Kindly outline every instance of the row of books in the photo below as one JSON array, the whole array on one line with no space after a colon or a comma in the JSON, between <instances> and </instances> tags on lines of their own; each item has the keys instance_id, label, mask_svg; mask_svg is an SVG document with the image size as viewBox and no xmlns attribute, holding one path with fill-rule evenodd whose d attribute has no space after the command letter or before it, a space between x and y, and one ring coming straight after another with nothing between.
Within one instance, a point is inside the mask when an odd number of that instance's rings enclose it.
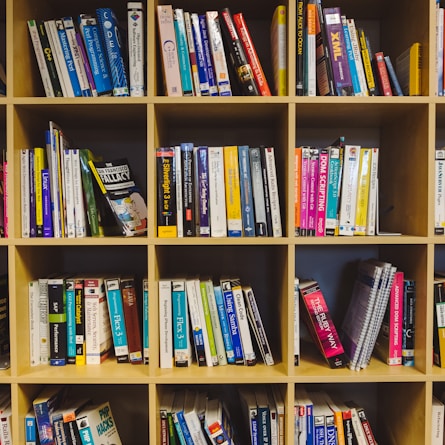
<instances>
[{"instance_id":1,"label":"row of books","mask_svg":"<svg viewBox=\"0 0 445 445\"><path fill-rule=\"evenodd\" d=\"M91 150L72 148L68 138L57 122L49 121L49 128L45 133L45 147L23 148L20 155L21 183L21 206L22 238L32 237L79 238L87 236L122 235L126 236L143 235L147 230L147 210L145 201L136 183L127 159L105 160L93 154Z\"/></svg>"},{"instance_id":2,"label":"row of books","mask_svg":"<svg viewBox=\"0 0 445 445\"><path fill-rule=\"evenodd\" d=\"M185 237L190 236L213 237L267 236L282 237L282 230L280 204L274 147L250 147L246 145L234 146L195 146L189 141L174 147L163 147L156 149L158 200L158 213L157 217L159 237Z\"/></svg>"},{"instance_id":3,"label":"row of books","mask_svg":"<svg viewBox=\"0 0 445 445\"><path fill-rule=\"evenodd\" d=\"M238 387L236 391L229 391L230 395L205 390L190 388L165 389L162 394L160 404L160 417L161 445L169 445L178 443L227 445L237 443L251 444L266 443L273 444L284 443L284 399L278 385L246 385Z\"/></svg>"},{"instance_id":4,"label":"row of books","mask_svg":"<svg viewBox=\"0 0 445 445\"><path fill-rule=\"evenodd\" d=\"M114 419L109 400L97 402L89 398L76 395L70 388L59 385L50 385L43 388L33 401L32 405L24 418L24 428L26 444L31 445L40 444L100 444L104 443L116 445L122 445L115 418Z\"/></svg>"},{"instance_id":5,"label":"row of books","mask_svg":"<svg viewBox=\"0 0 445 445\"><path fill-rule=\"evenodd\" d=\"M310 391L298 384L295 389L295 397L294 401L295 417L294 440L295 445L317 445L321 443L327 443L337 445L353 444L370 445L376 445L377 441L364 407L354 401L343 401L341 396L331 394L323 390Z\"/></svg>"},{"instance_id":6,"label":"row of books","mask_svg":"<svg viewBox=\"0 0 445 445\"><path fill-rule=\"evenodd\" d=\"M144 278L142 292L138 287L134 276L73 276L55 274L48 277L36 279L29 282L29 324L30 346L30 365L48 364L54 366L99 364L114 354L118 363L147 364L149 359L148 352L148 283ZM141 309L144 315L140 319Z\"/></svg>"},{"instance_id":7,"label":"row of books","mask_svg":"<svg viewBox=\"0 0 445 445\"><path fill-rule=\"evenodd\" d=\"M325 148L319 148L311 146L302 146L295 148L295 236L370 235L378 234L378 170L379 148L366 148L359 145L346 145L342 142L337 142Z\"/></svg>"},{"instance_id":8,"label":"row of books","mask_svg":"<svg viewBox=\"0 0 445 445\"><path fill-rule=\"evenodd\" d=\"M265 365L274 365L274 360L253 289L250 285L242 284L238 278L222 278L216 285L212 279L188 278L164 279L159 281L160 368L185 367L190 366L194 356L198 366L220 366L231 364L254 366L257 362L257 350L259 350ZM258 349L254 347L253 337L255 338Z\"/></svg>"},{"instance_id":9,"label":"row of books","mask_svg":"<svg viewBox=\"0 0 445 445\"><path fill-rule=\"evenodd\" d=\"M340 7L323 7L322 0L297 0L297 43L296 66L297 73L296 94L308 96L320 95L359 96L380 95L384 96L421 95L421 46L419 42L414 43L404 52L397 57L395 67L388 55L381 51L373 52L369 39L364 29L356 25L355 19L344 16Z\"/></svg>"},{"instance_id":10,"label":"row of books","mask_svg":"<svg viewBox=\"0 0 445 445\"><path fill-rule=\"evenodd\" d=\"M346 311L339 332L333 321L323 293L317 281L313 280L299 280L299 291L301 299L302 317L308 327L314 342L332 369L347 366L352 370L361 370L368 366L373 352L389 365L397 365L414 366L415 322L415 302L416 292L415 281L405 278L404 274L390 263L373 259L359 261L350 301Z\"/></svg>"},{"instance_id":11,"label":"row of books","mask_svg":"<svg viewBox=\"0 0 445 445\"><path fill-rule=\"evenodd\" d=\"M271 91L243 13L232 14L228 7L220 11L210 10L202 14L185 11L181 8L174 8L170 4L157 6L160 51L162 60L165 95L172 96L231 96L237 94L251 96L271 96ZM278 39L279 23L285 25L285 6L278 6L274 14L271 35L275 35L272 45L272 52L277 51L280 44L285 53L284 38ZM279 94L277 81L274 83L276 94Z\"/></svg>"},{"instance_id":12,"label":"row of books","mask_svg":"<svg viewBox=\"0 0 445 445\"><path fill-rule=\"evenodd\" d=\"M94 14L79 14L76 21L70 16L55 19L39 20L30 19L27 23L45 92L48 97L128 96L145 96L144 73L144 41L143 2L128 2L128 32L126 36L121 30L116 16L112 8L97 8Z\"/></svg>"}]
</instances>

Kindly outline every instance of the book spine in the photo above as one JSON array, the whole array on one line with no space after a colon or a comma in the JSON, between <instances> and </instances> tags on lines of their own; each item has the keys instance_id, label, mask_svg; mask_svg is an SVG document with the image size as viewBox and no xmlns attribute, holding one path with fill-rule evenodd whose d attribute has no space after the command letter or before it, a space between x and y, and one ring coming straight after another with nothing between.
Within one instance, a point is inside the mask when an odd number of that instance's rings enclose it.
<instances>
[{"instance_id":1,"label":"book spine","mask_svg":"<svg viewBox=\"0 0 445 445\"><path fill-rule=\"evenodd\" d=\"M149 364L149 290L148 279L144 278L143 281L143 315L142 319L143 323L142 330L143 346L143 350L144 364Z\"/></svg>"},{"instance_id":2,"label":"book spine","mask_svg":"<svg viewBox=\"0 0 445 445\"><path fill-rule=\"evenodd\" d=\"M308 212L307 235L310 236L315 236L316 230L316 214L317 210L316 206L317 202L318 188L319 164L319 148L311 148L310 152L309 167L309 179L308 202Z\"/></svg>"},{"instance_id":3,"label":"book spine","mask_svg":"<svg viewBox=\"0 0 445 445\"><path fill-rule=\"evenodd\" d=\"M74 193L72 151L69 149L63 149L61 153L61 158L62 164L61 166L63 174L63 194L65 213L65 228L66 232L65 236L69 238L76 238L76 232L75 211L74 202Z\"/></svg>"},{"instance_id":4,"label":"book spine","mask_svg":"<svg viewBox=\"0 0 445 445\"><path fill-rule=\"evenodd\" d=\"M359 168L357 184L357 188L355 224L354 235L366 235L367 219L369 196L370 176L372 156L372 148L361 148L360 151Z\"/></svg>"},{"instance_id":5,"label":"book spine","mask_svg":"<svg viewBox=\"0 0 445 445\"><path fill-rule=\"evenodd\" d=\"M390 77L391 86L392 86L394 95L402 96L404 95L401 87L396 73L390 57L388 56L384 56L384 58L389 77Z\"/></svg>"},{"instance_id":6,"label":"book spine","mask_svg":"<svg viewBox=\"0 0 445 445\"><path fill-rule=\"evenodd\" d=\"M436 48L435 47L436 55L436 65L435 67L437 74L436 96L444 96L444 30L444 8L440 7L440 2L436 2L435 16L436 22L436 42L435 40Z\"/></svg>"},{"instance_id":7,"label":"book spine","mask_svg":"<svg viewBox=\"0 0 445 445\"><path fill-rule=\"evenodd\" d=\"M142 2L127 2L128 48L128 61L129 71L128 76L129 80L130 96L135 97L144 97L145 87L144 64L145 57L144 53L145 49L144 38L144 10Z\"/></svg>"},{"instance_id":8,"label":"book spine","mask_svg":"<svg viewBox=\"0 0 445 445\"><path fill-rule=\"evenodd\" d=\"M359 41L355 24L355 20L350 18L346 18L347 23L351 42L351 46L355 62L356 71L359 79L360 88L362 95L367 96L369 95L368 86L365 74Z\"/></svg>"},{"instance_id":9,"label":"book spine","mask_svg":"<svg viewBox=\"0 0 445 445\"><path fill-rule=\"evenodd\" d=\"M173 339L174 363L176 367L188 367L191 362L188 328L189 323L188 314L188 308L187 295L185 287L185 282L182 280L172 280L172 307Z\"/></svg>"},{"instance_id":10,"label":"book spine","mask_svg":"<svg viewBox=\"0 0 445 445\"><path fill-rule=\"evenodd\" d=\"M247 237L251 237L255 236L254 204L253 199L253 194L251 176L249 154L249 146L245 145L238 146L239 169L240 177L240 191L242 215L243 231L243 235Z\"/></svg>"},{"instance_id":11,"label":"book spine","mask_svg":"<svg viewBox=\"0 0 445 445\"><path fill-rule=\"evenodd\" d=\"M81 60L81 62L84 68L88 83L91 94L91 96L96 97L98 96L98 94L95 83L87 52L85 46L83 38L81 32L75 31L75 35L77 44L79 49L79 53Z\"/></svg>"},{"instance_id":12,"label":"book spine","mask_svg":"<svg viewBox=\"0 0 445 445\"><path fill-rule=\"evenodd\" d=\"M218 88L218 92L220 96L231 96L232 93L229 74L223 41L218 11L206 11L206 18L208 31L209 35L210 47L214 66L216 83Z\"/></svg>"},{"instance_id":13,"label":"book spine","mask_svg":"<svg viewBox=\"0 0 445 445\"><path fill-rule=\"evenodd\" d=\"M199 23L199 17L197 13L191 13L190 16L192 32L193 39L196 56L197 67L199 80L199 90L201 96L210 96L209 84L209 80L207 70L207 66L205 62L204 51L203 43Z\"/></svg>"},{"instance_id":14,"label":"book spine","mask_svg":"<svg viewBox=\"0 0 445 445\"><path fill-rule=\"evenodd\" d=\"M75 334L76 352L76 356L75 361L76 365L86 365L85 334L85 315L84 292L84 284L82 279L75 279L74 287L75 291Z\"/></svg>"},{"instance_id":15,"label":"book spine","mask_svg":"<svg viewBox=\"0 0 445 445\"><path fill-rule=\"evenodd\" d=\"M80 156L80 149L71 149L72 163L72 171L73 193L73 199L75 222L75 238L81 238L86 237L87 230L86 225L86 219L83 193L81 173Z\"/></svg>"},{"instance_id":16,"label":"book spine","mask_svg":"<svg viewBox=\"0 0 445 445\"><path fill-rule=\"evenodd\" d=\"M403 316L402 339L402 364L405 366L414 366L415 360L415 323L416 301L416 283L414 280L406 279L404 281L403 304Z\"/></svg>"},{"instance_id":17,"label":"book spine","mask_svg":"<svg viewBox=\"0 0 445 445\"><path fill-rule=\"evenodd\" d=\"M157 181L158 193L157 201L158 205L157 228L158 237L164 238L177 236L176 194L175 173L174 169L175 149L167 147L156 148Z\"/></svg>"},{"instance_id":18,"label":"book spine","mask_svg":"<svg viewBox=\"0 0 445 445\"><path fill-rule=\"evenodd\" d=\"M224 304L226 312L229 325L233 349L235 357L235 364L244 364L244 355L238 321L236 313L236 308L230 280L221 280L221 288L223 296Z\"/></svg>"},{"instance_id":19,"label":"book spine","mask_svg":"<svg viewBox=\"0 0 445 445\"><path fill-rule=\"evenodd\" d=\"M64 27L63 20L58 18L55 23L63 56L65 63L74 97L78 97L82 96L80 85L77 73L68 39L67 33Z\"/></svg>"},{"instance_id":20,"label":"book spine","mask_svg":"<svg viewBox=\"0 0 445 445\"><path fill-rule=\"evenodd\" d=\"M341 18L345 43L345 47L351 78L354 94L356 96L363 96L365 95L361 88L360 82L355 59L354 52L351 39L350 32L346 16L342 15Z\"/></svg>"},{"instance_id":21,"label":"book spine","mask_svg":"<svg viewBox=\"0 0 445 445\"><path fill-rule=\"evenodd\" d=\"M420 43L417 42L412 45L410 49L409 66L409 96L417 96L421 95L421 79L422 57L422 48Z\"/></svg>"},{"instance_id":22,"label":"book spine","mask_svg":"<svg viewBox=\"0 0 445 445\"><path fill-rule=\"evenodd\" d=\"M52 85L55 97L63 97L63 93L59 77L57 72L53 54L49 42L47 33L45 27L44 21L38 21L38 30L41 44L45 57L46 65L48 70Z\"/></svg>"},{"instance_id":23,"label":"book spine","mask_svg":"<svg viewBox=\"0 0 445 445\"><path fill-rule=\"evenodd\" d=\"M231 62L236 73L237 79L239 82L244 95L250 95L257 96L260 94L256 85L253 72L242 46L241 41L236 30L230 10L224 7L221 11L221 26L223 38L227 45L227 49L230 55Z\"/></svg>"},{"instance_id":24,"label":"book spine","mask_svg":"<svg viewBox=\"0 0 445 445\"><path fill-rule=\"evenodd\" d=\"M354 94L346 50L343 28L341 20L341 15L340 8L337 7L333 8L323 8L326 27L326 32L329 45L335 89L338 96L350 96Z\"/></svg>"},{"instance_id":25,"label":"book spine","mask_svg":"<svg viewBox=\"0 0 445 445\"><path fill-rule=\"evenodd\" d=\"M172 289L170 280L159 280L159 318L160 362L160 368L172 368L173 364L172 357L173 357L172 326L172 300L171 295Z\"/></svg>"},{"instance_id":26,"label":"book spine","mask_svg":"<svg viewBox=\"0 0 445 445\"><path fill-rule=\"evenodd\" d=\"M376 225L377 208L378 202L377 190L378 174L378 168L379 148L371 148L372 152L370 169L369 190L368 207L367 216L366 235L375 235Z\"/></svg>"},{"instance_id":27,"label":"book spine","mask_svg":"<svg viewBox=\"0 0 445 445\"><path fill-rule=\"evenodd\" d=\"M215 340L214 332L212 324L212 319L211 315L210 310L207 292L207 287L205 281L200 281L200 295L202 306L202 310L203 318L205 323L207 336L209 345L211 360L213 366L217 366L219 363Z\"/></svg>"},{"instance_id":28,"label":"book spine","mask_svg":"<svg viewBox=\"0 0 445 445\"><path fill-rule=\"evenodd\" d=\"M242 236L242 216L241 207L240 184L238 156L238 146L225 146L223 150L224 156L224 170L226 201L227 225L227 232L229 237L238 237Z\"/></svg>"},{"instance_id":29,"label":"book spine","mask_svg":"<svg viewBox=\"0 0 445 445\"><path fill-rule=\"evenodd\" d=\"M266 149L264 146L260 146L260 150L261 168L263 185L264 195L265 210L266 216L267 232L268 236L272 236L272 221L271 206L269 186L267 170L266 155Z\"/></svg>"},{"instance_id":30,"label":"book spine","mask_svg":"<svg viewBox=\"0 0 445 445\"><path fill-rule=\"evenodd\" d=\"M210 237L211 232L210 223L209 193L209 175L208 152L208 146L199 146L197 149L197 154L196 158L197 162L197 186L199 214L199 236L204 237Z\"/></svg>"},{"instance_id":31,"label":"book spine","mask_svg":"<svg viewBox=\"0 0 445 445\"><path fill-rule=\"evenodd\" d=\"M28 283L28 296L29 318L29 358L30 366L36 366L40 364L40 360L39 327L39 294L38 281L34 280Z\"/></svg>"},{"instance_id":32,"label":"book spine","mask_svg":"<svg viewBox=\"0 0 445 445\"><path fill-rule=\"evenodd\" d=\"M309 198L310 174L310 158L311 150L309 146L303 146L302 149L302 156L301 179L301 197L300 228L300 232L301 236L309 236L308 227Z\"/></svg>"},{"instance_id":33,"label":"book spine","mask_svg":"<svg viewBox=\"0 0 445 445\"><path fill-rule=\"evenodd\" d=\"M327 149L321 149L319 153L319 162L318 187L316 211L315 236L325 236L326 209L327 201L327 189L329 170L329 153Z\"/></svg>"},{"instance_id":34,"label":"book spine","mask_svg":"<svg viewBox=\"0 0 445 445\"><path fill-rule=\"evenodd\" d=\"M376 89L376 85L371 63L371 59L367 45L366 41L366 37L363 30L358 30L359 36L359 40L362 57L366 80L367 81L368 89L370 95L376 95L377 90Z\"/></svg>"},{"instance_id":35,"label":"book spine","mask_svg":"<svg viewBox=\"0 0 445 445\"><path fill-rule=\"evenodd\" d=\"M21 210L21 234L22 238L30 238L30 178L29 155L29 149L20 149L20 169Z\"/></svg>"},{"instance_id":36,"label":"book spine","mask_svg":"<svg viewBox=\"0 0 445 445\"><path fill-rule=\"evenodd\" d=\"M185 11L184 14L184 19L187 41L188 46L191 69L192 78L194 87L194 96L201 96L200 86L200 82L198 70L197 54L196 52L193 34L191 20L189 12Z\"/></svg>"},{"instance_id":37,"label":"book spine","mask_svg":"<svg viewBox=\"0 0 445 445\"><path fill-rule=\"evenodd\" d=\"M42 277L39 281L39 340L40 360L40 364L49 365L50 349L50 341L49 318L49 311L48 288L48 279Z\"/></svg>"},{"instance_id":38,"label":"book spine","mask_svg":"<svg viewBox=\"0 0 445 445\"><path fill-rule=\"evenodd\" d=\"M305 37L305 13L304 0L297 0L297 40L296 63L296 96L304 96L304 59Z\"/></svg>"},{"instance_id":39,"label":"book spine","mask_svg":"<svg viewBox=\"0 0 445 445\"><path fill-rule=\"evenodd\" d=\"M43 211L42 188L42 171L45 166L45 156L44 149L39 147L33 148L34 158L34 162L33 166L34 170L34 185L35 195L36 217L36 237L43 237Z\"/></svg>"},{"instance_id":40,"label":"book spine","mask_svg":"<svg viewBox=\"0 0 445 445\"><path fill-rule=\"evenodd\" d=\"M278 180L276 168L275 152L274 147L265 147L265 158L267 174L267 180L268 184L272 227L271 235L274 237L282 237L282 230L281 215L279 194L278 187Z\"/></svg>"},{"instance_id":41,"label":"book spine","mask_svg":"<svg viewBox=\"0 0 445 445\"><path fill-rule=\"evenodd\" d=\"M141 331L140 326L136 291L134 277L125 277L121 279L121 288L123 303L123 308L125 320L125 324L128 342L130 364L142 364L143 360L143 353L141 339Z\"/></svg>"},{"instance_id":42,"label":"book spine","mask_svg":"<svg viewBox=\"0 0 445 445\"><path fill-rule=\"evenodd\" d=\"M227 236L227 226L225 192L224 169L224 158L223 147L208 147L209 179L209 196L210 218L210 228L212 237L222 237Z\"/></svg>"},{"instance_id":43,"label":"book spine","mask_svg":"<svg viewBox=\"0 0 445 445\"><path fill-rule=\"evenodd\" d=\"M67 362L67 342L66 319L66 295L64 285L64 278L58 279L48 279L48 319L50 331L50 359L49 364L53 366L64 366Z\"/></svg>"},{"instance_id":44,"label":"book spine","mask_svg":"<svg viewBox=\"0 0 445 445\"><path fill-rule=\"evenodd\" d=\"M308 1L306 4L306 23L305 46L304 81L304 95L309 96L316 96L317 78L317 9L314 1Z\"/></svg>"},{"instance_id":45,"label":"book spine","mask_svg":"<svg viewBox=\"0 0 445 445\"><path fill-rule=\"evenodd\" d=\"M261 163L261 159L260 148L255 147L249 148L249 152L253 195L254 199L255 231L256 236L268 236L266 214L263 179Z\"/></svg>"},{"instance_id":46,"label":"book spine","mask_svg":"<svg viewBox=\"0 0 445 445\"><path fill-rule=\"evenodd\" d=\"M198 17L203 47L204 56L204 60L207 68L207 73L209 81L209 92L210 96L218 96L218 86L216 80L213 61L210 47L209 34L206 21L206 15L201 13Z\"/></svg>"},{"instance_id":47,"label":"book spine","mask_svg":"<svg viewBox=\"0 0 445 445\"><path fill-rule=\"evenodd\" d=\"M176 187L175 186L176 198L176 215L177 237L181 238L184 236L183 223L184 219L183 204L183 191L182 168L182 163L181 148L178 144L174 148L174 175Z\"/></svg>"},{"instance_id":48,"label":"book spine","mask_svg":"<svg viewBox=\"0 0 445 445\"><path fill-rule=\"evenodd\" d=\"M383 52L377 52L374 56L375 58L381 94L385 96L393 96L389 77L385 61Z\"/></svg>"},{"instance_id":49,"label":"book spine","mask_svg":"<svg viewBox=\"0 0 445 445\"><path fill-rule=\"evenodd\" d=\"M115 356L118 363L125 363L129 361L129 353L128 340L126 330L126 323L123 306L123 299L120 284L120 278L105 279L105 285L108 309L110 320Z\"/></svg>"},{"instance_id":50,"label":"book spine","mask_svg":"<svg viewBox=\"0 0 445 445\"><path fill-rule=\"evenodd\" d=\"M243 46L248 61L252 69L257 87L262 96L271 96L271 92L259 58L257 53L249 30L243 13L240 12L233 15L233 21Z\"/></svg>"},{"instance_id":51,"label":"book spine","mask_svg":"<svg viewBox=\"0 0 445 445\"><path fill-rule=\"evenodd\" d=\"M389 298L389 306L390 310L389 325L390 332L389 345L389 350L388 365L402 365L402 343L403 303L404 281L404 273L401 271L397 271L395 275Z\"/></svg>"},{"instance_id":52,"label":"book spine","mask_svg":"<svg viewBox=\"0 0 445 445\"><path fill-rule=\"evenodd\" d=\"M37 237L36 216L36 197L35 174L35 170L34 166L35 162L35 154L34 149L29 149L29 178L30 188L29 193L30 205L29 203L30 209L30 237Z\"/></svg>"},{"instance_id":53,"label":"book spine","mask_svg":"<svg viewBox=\"0 0 445 445\"><path fill-rule=\"evenodd\" d=\"M45 93L46 97L54 97L54 91L50 76L46 62L46 57L44 52L42 46L39 35L39 31L35 20L28 20L28 26L29 32L37 62Z\"/></svg>"},{"instance_id":54,"label":"book spine","mask_svg":"<svg viewBox=\"0 0 445 445\"><path fill-rule=\"evenodd\" d=\"M199 278L193 280L195 288L195 299L199 318L202 331L202 335L204 346L204 350L206 362L206 366L212 367L218 364L218 362L211 324L210 316L208 310L208 305L207 300L204 304L203 292L205 292L205 286L202 290L201 286L201 282ZM207 327L210 322L210 331Z\"/></svg>"},{"instance_id":55,"label":"book spine","mask_svg":"<svg viewBox=\"0 0 445 445\"><path fill-rule=\"evenodd\" d=\"M302 156L302 148L297 146L294 150L294 232L295 236L300 236L301 222L301 178Z\"/></svg>"},{"instance_id":56,"label":"book spine","mask_svg":"<svg viewBox=\"0 0 445 445\"><path fill-rule=\"evenodd\" d=\"M113 88L112 82L106 60L106 55L101 41L99 28L97 24L97 20L93 17L82 13L79 17L79 24L82 36L85 43L85 48L90 65L96 90L98 95L111 95Z\"/></svg>"},{"instance_id":57,"label":"book spine","mask_svg":"<svg viewBox=\"0 0 445 445\"><path fill-rule=\"evenodd\" d=\"M337 224L337 213L339 196L340 166L340 149L336 147L329 147L329 154L328 180L327 191L326 215L325 228L325 232L326 236L331 236L335 235Z\"/></svg>"},{"instance_id":58,"label":"book spine","mask_svg":"<svg viewBox=\"0 0 445 445\"><path fill-rule=\"evenodd\" d=\"M24 420L25 426L25 445L36 445L37 443L37 428L35 415L33 411L31 411L26 415Z\"/></svg>"},{"instance_id":59,"label":"book spine","mask_svg":"<svg viewBox=\"0 0 445 445\"><path fill-rule=\"evenodd\" d=\"M53 236L52 216L51 209L51 203L50 180L50 174L48 169L42 169L41 173L42 181L42 199L43 221L43 237L48 238Z\"/></svg>"},{"instance_id":60,"label":"book spine","mask_svg":"<svg viewBox=\"0 0 445 445\"><path fill-rule=\"evenodd\" d=\"M66 318L67 340L67 364L76 364L76 320L75 322L76 314L75 287L75 280L71 278L65 280L66 300Z\"/></svg>"},{"instance_id":61,"label":"book spine","mask_svg":"<svg viewBox=\"0 0 445 445\"><path fill-rule=\"evenodd\" d=\"M222 332L227 361L230 365L231 364L235 363L235 356L233 348L229 323L225 307L221 286L214 286L214 292L217 309Z\"/></svg>"},{"instance_id":62,"label":"book spine","mask_svg":"<svg viewBox=\"0 0 445 445\"><path fill-rule=\"evenodd\" d=\"M193 143L186 142L181 144L181 154L182 158L181 161L182 169L183 191L183 219L184 237L190 237L195 236L196 232L195 227L196 222L195 199L195 182L194 173L195 169L193 151L194 148Z\"/></svg>"},{"instance_id":63,"label":"book spine","mask_svg":"<svg viewBox=\"0 0 445 445\"><path fill-rule=\"evenodd\" d=\"M101 35L105 53L111 75L114 96L129 96L129 87L126 68L123 56L123 49L121 45L122 39L119 32L119 25L116 16L111 8L96 8L96 17L99 31Z\"/></svg>"},{"instance_id":64,"label":"book spine","mask_svg":"<svg viewBox=\"0 0 445 445\"><path fill-rule=\"evenodd\" d=\"M71 54L79 85L81 96L88 97L92 95L85 67L78 43L76 37L76 32L73 21L72 17L63 17L62 20Z\"/></svg>"},{"instance_id":65,"label":"book spine","mask_svg":"<svg viewBox=\"0 0 445 445\"><path fill-rule=\"evenodd\" d=\"M176 8L174 11L174 23L178 52L178 58L183 96L193 96L194 92L190 60L185 27L184 16L184 11L180 8Z\"/></svg>"},{"instance_id":66,"label":"book spine","mask_svg":"<svg viewBox=\"0 0 445 445\"><path fill-rule=\"evenodd\" d=\"M287 11L285 5L278 5L275 9L272 19L271 30L271 41L272 61L274 74L275 92L277 96L287 96L287 42L286 44L287 36Z\"/></svg>"}]
</instances>

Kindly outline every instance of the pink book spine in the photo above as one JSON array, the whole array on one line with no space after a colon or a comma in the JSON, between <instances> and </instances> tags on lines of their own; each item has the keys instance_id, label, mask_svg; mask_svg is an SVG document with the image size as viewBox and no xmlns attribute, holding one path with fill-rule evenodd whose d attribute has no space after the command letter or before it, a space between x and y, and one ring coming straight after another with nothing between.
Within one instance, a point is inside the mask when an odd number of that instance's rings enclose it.
<instances>
[{"instance_id":1,"label":"pink book spine","mask_svg":"<svg viewBox=\"0 0 445 445\"><path fill-rule=\"evenodd\" d=\"M317 210L316 212L317 205L318 173L319 167L318 163L319 155L317 149L311 149L311 157L309 167L309 187L308 210L308 235L315 236L316 230L316 222Z\"/></svg>"},{"instance_id":2,"label":"pink book spine","mask_svg":"<svg viewBox=\"0 0 445 445\"><path fill-rule=\"evenodd\" d=\"M402 337L403 307L404 275L403 271L397 271L394 278L390 293L390 312L389 325L390 329L389 340L389 351L388 364L393 365L402 365Z\"/></svg>"},{"instance_id":3,"label":"pink book spine","mask_svg":"<svg viewBox=\"0 0 445 445\"><path fill-rule=\"evenodd\" d=\"M9 237L9 227L8 204L8 164L5 158L3 168L3 185L4 189L3 192L4 192L3 196L4 202L3 201L4 221L4 237L7 238Z\"/></svg>"},{"instance_id":4,"label":"pink book spine","mask_svg":"<svg viewBox=\"0 0 445 445\"><path fill-rule=\"evenodd\" d=\"M319 158L318 186L318 195L316 211L316 236L325 236L326 207L327 187L328 177L328 173L329 155L328 151L324 149L320 151Z\"/></svg>"},{"instance_id":5,"label":"pink book spine","mask_svg":"<svg viewBox=\"0 0 445 445\"><path fill-rule=\"evenodd\" d=\"M308 235L307 231L308 227L308 204L309 166L309 159L306 148L303 148L302 160L301 179L301 208L300 225L301 229L300 232L302 236Z\"/></svg>"}]
</instances>

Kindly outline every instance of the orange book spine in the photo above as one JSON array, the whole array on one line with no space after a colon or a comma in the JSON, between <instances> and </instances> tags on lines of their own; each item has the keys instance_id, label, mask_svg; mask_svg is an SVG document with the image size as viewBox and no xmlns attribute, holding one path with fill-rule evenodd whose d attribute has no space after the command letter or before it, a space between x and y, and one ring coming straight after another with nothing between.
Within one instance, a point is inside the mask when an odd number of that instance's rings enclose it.
<instances>
[{"instance_id":1,"label":"orange book spine","mask_svg":"<svg viewBox=\"0 0 445 445\"><path fill-rule=\"evenodd\" d=\"M249 31L243 13L233 14L233 20L245 52L248 60L253 72L255 81L262 96L271 96L271 92L266 78L254 45Z\"/></svg>"}]
</instances>

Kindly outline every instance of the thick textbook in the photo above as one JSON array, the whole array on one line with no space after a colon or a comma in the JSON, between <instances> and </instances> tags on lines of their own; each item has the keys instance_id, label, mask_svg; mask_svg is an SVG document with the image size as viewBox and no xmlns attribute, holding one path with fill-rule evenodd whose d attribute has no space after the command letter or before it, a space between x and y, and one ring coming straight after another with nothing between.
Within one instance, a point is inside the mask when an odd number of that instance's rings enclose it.
<instances>
[{"instance_id":1,"label":"thick textbook","mask_svg":"<svg viewBox=\"0 0 445 445\"><path fill-rule=\"evenodd\" d=\"M100 189L113 213L122 235L129 236L144 235L147 230L147 207L144 199L140 191L135 182L129 163L125 158L109 161L98 161L90 160L88 163Z\"/></svg>"},{"instance_id":2,"label":"thick textbook","mask_svg":"<svg viewBox=\"0 0 445 445\"><path fill-rule=\"evenodd\" d=\"M421 77L422 67L422 46L420 42L415 42L396 58L396 72L404 95L413 96L421 95L421 86L422 81Z\"/></svg>"}]
</instances>

